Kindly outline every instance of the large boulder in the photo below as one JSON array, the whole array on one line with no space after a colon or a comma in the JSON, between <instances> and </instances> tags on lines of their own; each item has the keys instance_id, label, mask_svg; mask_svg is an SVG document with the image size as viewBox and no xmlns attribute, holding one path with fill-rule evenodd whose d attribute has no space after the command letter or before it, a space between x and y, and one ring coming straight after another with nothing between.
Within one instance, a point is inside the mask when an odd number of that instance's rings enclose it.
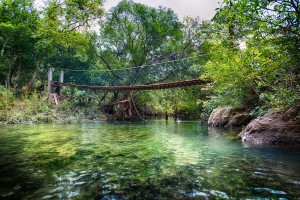
<instances>
[{"instance_id":1,"label":"large boulder","mask_svg":"<svg viewBox=\"0 0 300 200\"><path fill-rule=\"evenodd\" d=\"M251 119L251 117L244 109L240 108L225 107L223 108L218 108L213 110L208 120L208 125L211 127L230 127L241 126L247 124Z\"/></svg>"},{"instance_id":2,"label":"large boulder","mask_svg":"<svg viewBox=\"0 0 300 200\"><path fill-rule=\"evenodd\" d=\"M245 142L256 144L269 144L273 145L286 144L300 144L300 106L295 106L284 113L278 111L269 113L263 116L256 119L252 120L238 136L238 138Z\"/></svg>"}]
</instances>

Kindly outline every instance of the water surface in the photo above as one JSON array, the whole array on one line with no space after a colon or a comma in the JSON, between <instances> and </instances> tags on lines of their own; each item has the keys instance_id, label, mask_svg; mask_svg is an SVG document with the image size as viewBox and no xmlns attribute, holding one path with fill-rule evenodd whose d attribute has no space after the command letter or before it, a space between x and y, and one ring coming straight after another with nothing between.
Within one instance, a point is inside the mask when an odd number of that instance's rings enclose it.
<instances>
[{"instance_id":1,"label":"water surface","mask_svg":"<svg viewBox=\"0 0 300 200\"><path fill-rule=\"evenodd\" d=\"M0 125L0 199L164 199L300 199L300 150L296 148L284 148L246 145L234 140L237 131L212 129L198 122L183 122L179 123L154 120L153 121L132 123L105 123L66 125Z\"/></svg>"}]
</instances>

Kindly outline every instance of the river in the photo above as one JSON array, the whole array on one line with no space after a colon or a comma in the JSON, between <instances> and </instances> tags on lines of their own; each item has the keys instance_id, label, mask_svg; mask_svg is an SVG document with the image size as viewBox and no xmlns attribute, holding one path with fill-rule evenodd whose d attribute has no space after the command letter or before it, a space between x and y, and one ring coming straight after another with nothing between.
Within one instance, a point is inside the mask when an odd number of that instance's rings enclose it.
<instances>
[{"instance_id":1,"label":"river","mask_svg":"<svg viewBox=\"0 0 300 200\"><path fill-rule=\"evenodd\" d=\"M152 120L145 122L123 123L111 123L69 124L58 125L52 124L0 125L0 199L101 199L105 200L132 199L300 199L300 148L257 146L244 144L234 139L238 131L232 130L224 130L209 128L199 122L180 122L157 120Z\"/></svg>"}]
</instances>

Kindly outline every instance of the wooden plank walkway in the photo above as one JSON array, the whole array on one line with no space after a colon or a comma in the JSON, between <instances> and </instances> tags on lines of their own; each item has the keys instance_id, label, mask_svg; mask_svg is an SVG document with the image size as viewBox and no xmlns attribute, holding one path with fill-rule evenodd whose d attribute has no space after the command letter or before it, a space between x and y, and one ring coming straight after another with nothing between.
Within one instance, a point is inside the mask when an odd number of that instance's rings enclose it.
<instances>
[{"instance_id":1,"label":"wooden plank walkway","mask_svg":"<svg viewBox=\"0 0 300 200\"><path fill-rule=\"evenodd\" d=\"M63 86L69 86L73 87L90 89L97 90L119 91L124 91L143 90L152 90L167 89L174 88L191 86L196 85L204 85L211 82L207 80L193 79L192 80L176 81L175 82L161 83L145 85L124 86L97 86L81 85L66 83L52 82L54 86L62 85Z\"/></svg>"}]
</instances>

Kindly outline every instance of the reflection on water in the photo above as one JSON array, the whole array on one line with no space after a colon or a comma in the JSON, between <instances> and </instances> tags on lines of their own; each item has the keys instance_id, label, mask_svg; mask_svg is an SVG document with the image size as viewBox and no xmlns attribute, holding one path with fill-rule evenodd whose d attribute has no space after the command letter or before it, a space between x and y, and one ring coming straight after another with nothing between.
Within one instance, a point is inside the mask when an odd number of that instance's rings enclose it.
<instances>
[{"instance_id":1,"label":"reflection on water","mask_svg":"<svg viewBox=\"0 0 300 200\"><path fill-rule=\"evenodd\" d=\"M178 123L153 120L145 123L110 123L67 125L23 125L15 126L11 125L1 126L0 139L0 199L228 199L232 198L237 199L296 199L300 197L300 149L266 147L246 145L234 140L238 131L209 128L197 122L182 122Z\"/></svg>"}]
</instances>

